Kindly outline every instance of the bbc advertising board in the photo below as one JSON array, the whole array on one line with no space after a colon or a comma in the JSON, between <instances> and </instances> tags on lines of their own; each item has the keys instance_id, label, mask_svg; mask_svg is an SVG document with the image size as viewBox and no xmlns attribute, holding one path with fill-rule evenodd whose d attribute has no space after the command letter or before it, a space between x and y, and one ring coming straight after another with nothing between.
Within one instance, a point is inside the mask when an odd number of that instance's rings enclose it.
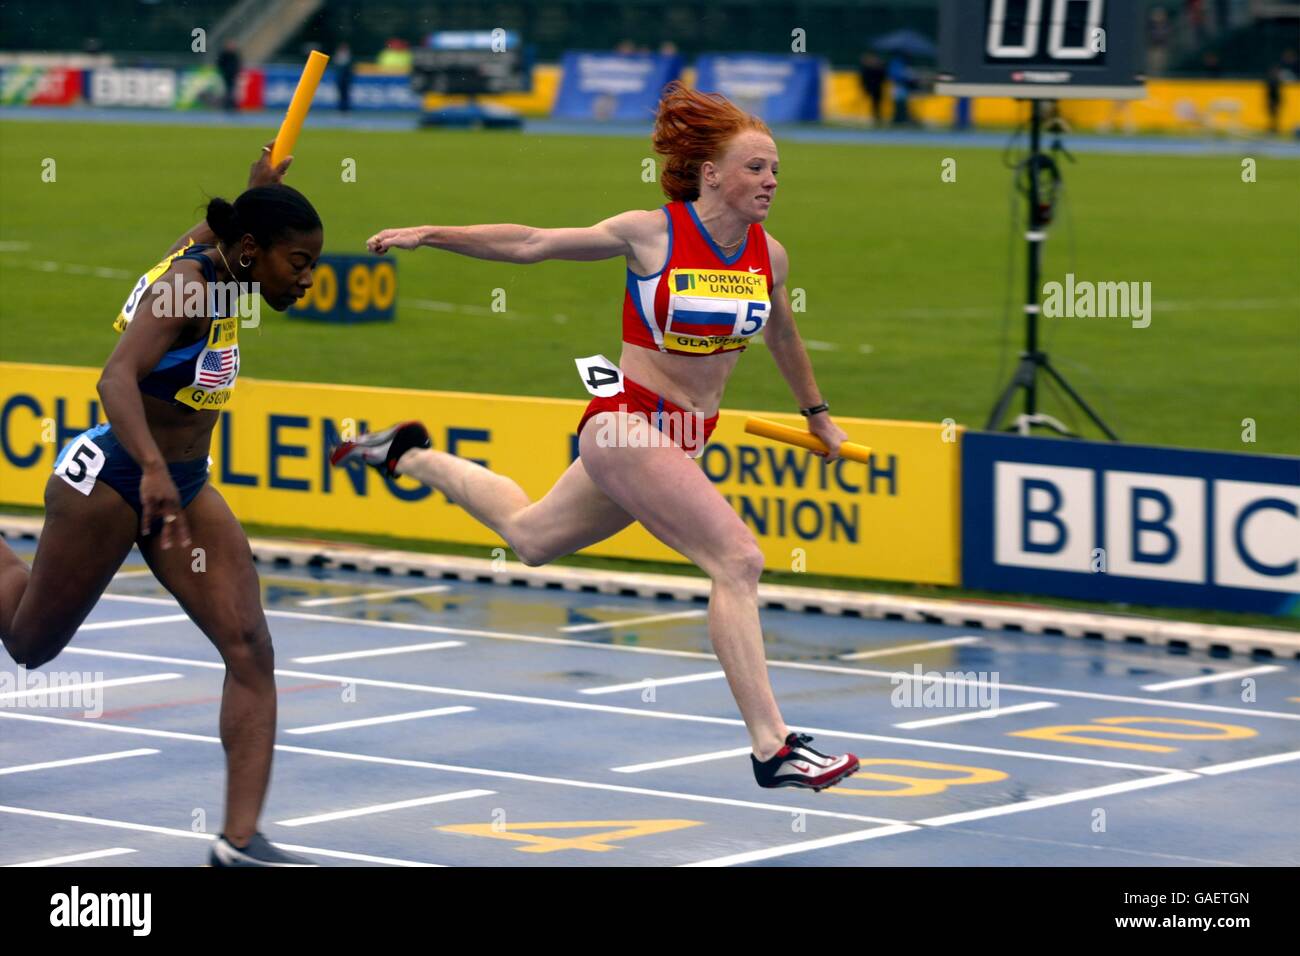
<instances>
[{"instance_id":1,"label":"bbc advertising board","mask_svg":"<svg viewBox=\"0 0 1300 956\"><path fill-rule=\"evenodd\" d=\"M349 429L381 428L398 420L416 418L427 423L436 448L479 462L517 481L534 500L541 498L577 455L575 430L585 401L267 381L241 378L213 436L211 479L243 521L272 526L484 545L486 557L502 540L442 495L405 478L390 480L366 468L331 469L327 451ZM959 431L936 424L838 418L853 439L874 447L871 463L827 462L809 452L744 434L743 411L725 410L699 465L756 536L771 570L943 584L958 583ZM40 506L56 453L78 433L103 419L95 388L99 369L0 362L0 503ZM685 560L636 524L584 554L677 562ZM802 424L799 415L757 413L785 424Z\"/></svg>"},{"instance_id":2,"label":"bbc advertising board","mask_svg":"<svg viewBox=\"0 0 1300 956\"><path fill-rule=\"evenodd\" d=\"M1068 441L967 432L962 448L963 586L974 588L1152 605L1184 606L1284 615L1300 612L1300 457L1224 453L1083 441Z\"/></svg>"}]
</instances>

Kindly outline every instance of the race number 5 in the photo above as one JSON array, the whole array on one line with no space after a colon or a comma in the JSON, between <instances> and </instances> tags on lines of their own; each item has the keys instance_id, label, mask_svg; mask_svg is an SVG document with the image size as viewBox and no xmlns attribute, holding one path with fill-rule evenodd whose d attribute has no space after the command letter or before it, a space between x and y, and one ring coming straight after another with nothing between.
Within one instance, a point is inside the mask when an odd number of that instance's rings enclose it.
<instances>
[{"instance_id":1,"label":"race number 5","mask_svg":"<svg viewBox=\"0 0 1300 956\"><path fill-rule=\"evenodd\" d=\"M97 477L106 459L102 450L89 439L82 435L69 450L55 472L66 482L82 494L87 496L91 493Z\"/></svg>"},{"instance_id":2,"label":"race number 5","mask_svg":"<svg viewBox=\"0 0 1300 956\"><path fill-rule=\"evenodd\" d=\"M623 389L621 369L602 354L575 359L579 374L588 392L597 397L611 397L620 393Z\"/></svg>"}]
</instances>

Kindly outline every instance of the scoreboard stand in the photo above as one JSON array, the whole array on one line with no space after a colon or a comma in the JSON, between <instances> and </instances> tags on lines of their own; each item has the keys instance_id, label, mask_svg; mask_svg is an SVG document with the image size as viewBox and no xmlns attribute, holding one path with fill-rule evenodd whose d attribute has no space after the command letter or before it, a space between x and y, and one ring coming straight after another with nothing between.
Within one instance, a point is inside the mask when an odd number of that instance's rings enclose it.
<instances>
[{"instance_id":1,"label":"scoreboard stand","mask_svg":"<svg viewBox=\"0 0 1300 956\"><path fill-rule=\"evenodd\" d=\"M1054 158L1041 149L1045 100L1076 99L1130 100L1144 98L1142 6L1137 0L942 0L940 11L940 71L936 92L959 97L1012 97L1029 102L1029 155L1015 168L1016 185L1024 175L1027 204L1027 293L1024 307L1026 345L1011 381L1001 394L984 428L998 431L1018 393L1024 391L1024 412L1009 429L1028 434L1032 428L1049 428L1061 434L1077 438L1055 419L1038 411L1038 373L1045 373L1109 440L1118 441L1118 436L1056 369L1039 345L1041 258L1063 176Z\"/></svg>"}]
</instances>

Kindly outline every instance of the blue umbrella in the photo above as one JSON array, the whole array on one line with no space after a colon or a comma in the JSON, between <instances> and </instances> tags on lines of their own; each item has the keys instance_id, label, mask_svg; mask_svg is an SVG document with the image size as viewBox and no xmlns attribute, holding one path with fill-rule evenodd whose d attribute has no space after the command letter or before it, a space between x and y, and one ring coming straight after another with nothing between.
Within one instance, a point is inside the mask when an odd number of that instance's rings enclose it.
<instances>
[{"instance_id":1,"label":"blue umbrella","mask_svg":"<svg viewBox=\"0 0 1300 956\"><path fill-rule=\"evenodd\" d=\"M937 52L934 43L921 33L910 29L900 29L877 38L871 45L874 50L886 53L902 53L916 58L933 59Z\"/></svg>"}]
</instances>

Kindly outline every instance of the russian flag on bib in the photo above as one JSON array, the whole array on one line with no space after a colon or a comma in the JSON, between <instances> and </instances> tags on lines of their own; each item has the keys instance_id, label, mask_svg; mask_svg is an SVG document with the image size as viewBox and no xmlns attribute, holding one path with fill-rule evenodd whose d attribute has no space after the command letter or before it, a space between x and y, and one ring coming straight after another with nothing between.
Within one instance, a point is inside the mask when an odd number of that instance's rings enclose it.
<instances>
[{"instance_id":1,"label":"russian flag on bib","mask_svg":"<svg viewBox=\"0 0 1300 956\"><path fill-rule=\"evenodd\" d=\"M668 253L660 271L645 276L629 271L624 306L624 341L665 352L700 355L744 349L749 339L761 331L771 310L770 294L773 283L766 236L760 223L751 224L739 248L728 256L716 245L690 202L670 202L663 207L667 217Z\"/></svg>"}]
</instances>

